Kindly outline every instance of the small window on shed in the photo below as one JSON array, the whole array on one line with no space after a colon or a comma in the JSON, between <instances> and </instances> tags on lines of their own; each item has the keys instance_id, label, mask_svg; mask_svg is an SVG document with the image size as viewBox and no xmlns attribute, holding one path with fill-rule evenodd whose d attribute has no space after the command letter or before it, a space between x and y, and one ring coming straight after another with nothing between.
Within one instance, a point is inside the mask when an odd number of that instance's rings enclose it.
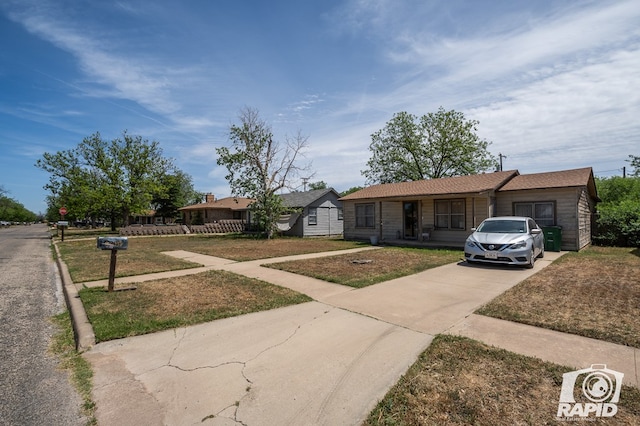
<instances>
[{"instance_id":1,"label":"small window on shed","mask_svg":"<svg viewBox=\"0 0 640 426\"><path fill-rule=\"evenodd\" d=\"M308 224L311 225L317 225L317 207L310 207L308 213Z\"/></svg>"}]
</instances>

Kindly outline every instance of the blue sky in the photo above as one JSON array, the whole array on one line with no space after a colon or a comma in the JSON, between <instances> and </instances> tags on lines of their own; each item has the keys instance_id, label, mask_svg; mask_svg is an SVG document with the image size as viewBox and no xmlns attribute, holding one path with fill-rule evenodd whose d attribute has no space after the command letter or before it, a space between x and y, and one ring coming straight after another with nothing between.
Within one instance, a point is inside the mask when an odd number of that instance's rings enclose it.
<instances>
[{"instance_id":1,"label":"blue sky","mask_svg":"<svg viewBox=\"0 0 640 426\"><path fill-rule=\"evenodd\" d=\"M0 184L15 199L36 213L46 211L44 186L49 176L33 165L44 153L70 149L98 130L106 140L120 136L123 130L159 142L166 156L174 158L177 166L192 176L196 189L223 197L231 193L224 177L226 170L216 165L215 147L228 145L228 129L244 106L257 108L279 139L301 133L309 137L308 157L316 174L312 181L322 180L340 191L365 183L361 173L368 159L370 136L400 111L421 115L444 108L463 112L468 119L479 120L478 135L492 142L490 152L505 155L504 168L529 173L592 166L597 176L620 175L629 154L640 154L640 1L532 1L326 0L320 1L274 0L269 2L232 0L148 1L3 0L0 7Z\"/></svg>"}]
</instances>

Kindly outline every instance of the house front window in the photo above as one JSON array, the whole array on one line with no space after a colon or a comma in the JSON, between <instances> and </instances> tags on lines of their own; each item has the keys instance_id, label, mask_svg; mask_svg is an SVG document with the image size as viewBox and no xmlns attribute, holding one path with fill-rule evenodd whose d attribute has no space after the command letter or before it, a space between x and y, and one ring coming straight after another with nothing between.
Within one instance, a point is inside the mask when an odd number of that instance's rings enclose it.
<instances>
[{"instance_id":1,"label":"house front window","mask_svg":"<svg viewBox=\"0 0 640 426\"><path fill-rule=\"evenodd\" d=\"M337 220L341 221L342 219L343 221L343 210L342 208L338 208L337 211Z\"/></svg>"},{"instance_id":2,"label":"house front window","mask_svg":"<svg viewBox=\"0 0 640 426\"><path fill-rule=\"evenodd\" d=\"M453 199L451 200L435 200L435 225L436 229L465 230L465 199Z\"/></svg>"},{"instance_id":3,"label":"house front window","mask_svg":"<svg viewBox=\"0 0 640 426\"><path fill-rule=\"evenodd\" d=\"M356 228L375 228L375 205L372 203L368 203L366 204L356 204Z\"/></svg>"},{"instance_id":4,"label":"house front window","mask_svg":"<svg viewBox=\"0 0 640 426\"><path fill-rule=\"evenodd\" d=\"M317 225L317 208L315 207L309 207L308 214L308 224L311 225Z\"/></svg>"},{"instance_id":5,"label":"house front window","mask_svg":"<svg viewBox=\"0 0 640 426\"><path fill-rule=\"evenodd\" d=\"M514 215L517 216L531 217L540 226L551 226L555 225L555 206L554 202L516 202L514 205Z\"/></svg>"}]
</instances>

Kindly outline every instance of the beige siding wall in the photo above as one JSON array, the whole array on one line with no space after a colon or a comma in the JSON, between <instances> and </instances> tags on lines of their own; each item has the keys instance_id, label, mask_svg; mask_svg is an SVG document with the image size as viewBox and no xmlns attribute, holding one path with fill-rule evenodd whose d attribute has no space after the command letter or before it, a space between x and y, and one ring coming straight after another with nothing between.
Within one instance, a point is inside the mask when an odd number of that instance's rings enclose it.
<instances>
[{"instance_id":1,"label":"beige siding wall","mask_svg":"<svg viewBox=\"0 0 640 426\"><path fill-rule=\"evenodd\" d=\"M352 240L367 240L372 236L380 237L380 217L379 202L368 200L357 201L359 202L351 201L343 201L343 215L344 219L343 221L344 235L345 239ZM375 216L374 221L375 227L371 228L356 228L356 204L368 204L370 203L375 205Z\"/></svg>"},{"instance_id":2,"label":"beige siding wall","mask_svg":"<svg viewBox=\"0 0 640 426\"><path fill-rule=\"evenodd\" d=\"M580 191L578 203L578 250L583 248L591 243L592 213L595 209L595 205L591 200L586 189Z\"/></svg>"},{"instance_id":3,"label":"beige siding wall","mask_svg":"<svg viewBox=\"0 0 640 426\"><path fill-rule=\"evenodd\" d=\"M403 234L403 202L381 202L381 215L376 217L377 221L381 216L383 224L382 229L382 239L393 239L402 238Z\"/></svg>"},{"instance_id":4,"label":"beige siding wall","mask_svg":"<svg viewBox=\"0 0 640 426\"><path fill-rule=\"evenodd\" d=\"M471 233L471 228L480 224L485 218L489 217L489 205L488 198L468 197L465 200L465 230L449 230L435 229L435 199L425 199L421 201L422 213L421 217L423 228L431 228L431 240L461 245ZM460 197L454 197L456 200ZM444 197L439 199L445 199Z\"/></svg>"},{"instance_id":5,"label":"beige siding wall","mask_svg":"<svg viewBox=\"0 0 640 426\"><path fill-rule=\"evenodd\" d=\"M372 201L371 200L365 201L344 201L343 206L344 218L343 222L345 239L366 240L373 236L384 239L396 239L399 231L402 236L403 229L402 202ZM356 228L356 204L374 204L375 209L374 228Z\"/></svg>"},{"instance_id":6,"label":"beige siding wall","mask_svg":"<svg viewBox=\"0 0 640 426\"><path fill-rule=\"evenodd\" d=\"M467 225L467 228L470 232L470 228L476 227L484 220L490 216L489 209L489 202L488 198L472 198L471 201L473 208L471 214L470 212L471 223Z\"/></svg>"},{"instance_id":7,"label":"beige siding wall","mask_svg":"<svg viewBox=\"0 0 640 426\"><path fill-rule=\"evenodd\" d=\"M497 196L497 216L508 216L514 214L513 207L514 202L555 202L555 211L556 225L562 226L562 242L561 246L562 250L578 250L580 247L579 242L580 238L585 238L579 232L578 206L581 189L571 188L554 190L550 189L540 190L516 191L511 191L499 192ZM584 216L584 211L579 215Z\"/></svg>"}]
</instances>

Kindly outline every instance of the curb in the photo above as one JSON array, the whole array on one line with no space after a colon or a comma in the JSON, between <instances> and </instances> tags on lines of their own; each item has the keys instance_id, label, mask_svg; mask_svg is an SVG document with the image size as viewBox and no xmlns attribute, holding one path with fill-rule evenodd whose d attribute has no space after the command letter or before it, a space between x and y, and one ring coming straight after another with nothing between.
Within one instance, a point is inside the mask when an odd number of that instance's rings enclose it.
<instances>
[{"instance_id":1,"label":"curb","mask_svg":"<svg viewBox=\"0 0 640 426\"><path fill-rule=\"evenodd\" d=\"M79 296L78 291L73 282L68 271L67 265L63 262L56 242L53 242L57 257L56 261L59 271L61 277L63 290L67 306L69 310L76 343L76 348L79 352L83 352L92 348L96 343L94 331L86 313L84 306Z\"/></svg>"}]
</instances>

